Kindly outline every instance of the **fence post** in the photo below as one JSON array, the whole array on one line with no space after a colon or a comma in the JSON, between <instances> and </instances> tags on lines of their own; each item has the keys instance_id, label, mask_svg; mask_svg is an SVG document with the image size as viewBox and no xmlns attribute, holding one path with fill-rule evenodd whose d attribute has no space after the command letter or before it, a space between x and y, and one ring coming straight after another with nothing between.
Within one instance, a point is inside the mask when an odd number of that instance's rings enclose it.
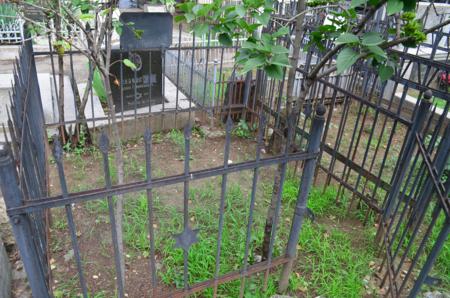
<instances>
[{"instance_id":1,"label":"fence post","mask_svg":"<svg viewBox=\"0 0 450 298\"><path fill-rule=\"evenodd\" d=\"M302 177L300 183L297 200L286 250L286 256L289 260L283 267L279 284L279 290L282 292L286 290L289 283L289 279L296 256L297 246L303 221L307 206L307 201L314 175L316 165L317 157L305 161ZM307 149L308 153L318 153L320 149L320 144L325 118L324 116L326 111L324 105L319 105L316 110L316 114L314 118L311 130L309 142Z\"/></svg>"},{"instance_id":2,"label":"fence post","mask_svg":"<svg viewBox=\"0 0 450 298\"><path fill-rule=\"evenodd\" d=\"M402 157L394 177L392 183L391 189L388 196L386 200L385 209L382 218L384 222L390 215L393 206L394 206L402 185L402 182L406 174L408 169L409 163L414 152L415 144L415 136L417 132L420 132L427 116L431 104L432 92L428 89L423 95L423 99L420 103L419 107L415 116L414 116L412 125L409 134L408 134ZM380 230L383 230L382 225L380 225L379 233L376 238L379 239L380 234Z\"/></svg>"},{"instance_id":3,"label":"fence post","mask_svg":"<svg viewBox=\"0 0 450 298\"><path fill-rule=\"evenodd\" d=\"M37 252L32 233L30 220L27 214L21 214L10 217L10 220L15 238L28 278L29 283L32 290L33 297L50 297L49 291L44 271L40 265L38 252ZM11 208L20 207L24 204L22 193L19 188L19 183L14 162L11 156L9 148L5 147L0 149L0 184L7 210Z\"/></svg>"}]
</instances>

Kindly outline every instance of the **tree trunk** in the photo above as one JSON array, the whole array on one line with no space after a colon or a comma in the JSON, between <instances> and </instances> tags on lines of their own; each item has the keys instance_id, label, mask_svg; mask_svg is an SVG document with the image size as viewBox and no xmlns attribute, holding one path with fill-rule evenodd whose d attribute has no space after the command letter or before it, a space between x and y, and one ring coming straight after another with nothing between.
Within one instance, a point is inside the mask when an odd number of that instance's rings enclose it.
<instances>
[{"instance_id":1,"label":"tree trunk","mask_svg":"<svg viewBox=\"0 0 450 298\"><path fill-rule=\"evenodd\" d=\"M65 89L64 82L64 48L62 44L57 44L56 48L58 55L58 74L59 78L58 87L57 94L58 92L58 103L59 123L61 123L59 127L59 131L60 137L62 144L66 144L67 134L64 123L65 119L64 114L64 100L65 96L64 87ZM55 14L54 21L55 29L58 36L62 36L61 25L61 15L59 14L61 9L60 5L60 0L55 0L55 10L59 13ZM58 42L60 40L57 38Z\"/></svg>"},{"instance_id":2,"label":"tree trunk","mask_svg":"<svg viewBox=\"0 0 450 298\"><path fill-rule=\"evenodd\" d=\"M72 74L70 79L74 93L75 102L77 111L77 120L76 127L74 133L71 137L71 143L75 146L80 142L81 138L81 133L83 133L84 143L85 145L92 144L92 140L88 125L87 124L85 113L85 109L92 85L93 72L90 72L86 83L86 87L83 92L83 96L81 99L76 81L74 76Z\"/></svg>"},{"instance_id":3,"label":"tree trunk","mask_svg":"<svg viewBox=\"0 0 450 298\"><path fill-rule=\"evenodd\" d=\"M295 33L295 39L292 46L293 50L292 55L290 58L290 67L288 76L287 87L286 122L291 112L298 116L299 110L299 103L303 103L307 93L303 92L303 87L293 112L293 104L294 96L293 92L295 83L295 76L299 55L303 31L303 26L304 14L298 14L306 10L306 4L305 0L301 0L298 2L297 11L298 17L296 18ZM277 200L279 193L283 189L280 189L281 185L281 178L282 166L280 163L275 174L272 196L266 219L266 222L264 230L264 237L262 247L262 260L267 260L269 253L269 249L274 217L278 215L274 214L276 210ZM281 138L285 140L283 141L281 152L284 152L286 144L288 143L286 138ZM283 127L280 131L284 132ZM287 127L287 121L284 126ZM297 119L297 116L293 119Z\"/></svg>"},{"instance_id":4,"label":"tree trunk","mask_svg":"<svg viewBox=\"0 0 450 298\"><path fill-rule=\"evenodd\" d=\"M97 63L102 73L107 96L107 103L111 119L112 137L115 148L115 159L117 170L118 184L121 185L124 183L124 165L120 134L113 101L112 91L109 78L110 76L109 72L111 56L112 19L113 8L111 9L107 19L105 20L106 24L105 48L106 56L103 64L102 57ZM116 203L116 227L120 260L121 274L122 284L125 285L125 265L123 255L124 255L123 242L123 195L118 195ZM115 8L115 5L111 6Z\"/></svg>"},{"instance_id":5,"label":"tree trunk","mask_svg":"<svg viewBox=\"0 0 450 298\"><path fill-rule=\"evenodd\" d=\"M109 80L109 67L105 69L106 75L103 76L106 91L107 95L107 102L110 115L111 119L112 139L114 144L115 150L115 161L117 170L118 184L121 185L124 183L124 167L123 154L121 145L121 141L117 119L115 112L111 88ZM116 203L116 227L121 269L122 276L121 276L123 285L125 282L125 267L123 255L124 255L123 242L123 195L118 195ZM109 64L107 62L106 68Z\"/></svg>"},{"instance_id":6,"label":"tree trunk","mask_svg":"<svg viewBox=\"0 0 450 298\"><path fill-rule=\"evenodd\" d=\"M64 120L65 122L64 111L64 90L65 86L64 85L64 59L63 55L59 54L58 55L58 60L59 82L58 103L59 109L58 107L59 115L59 121L61 124L59 127L60 135L60 139L61 139L63 144L65 144L67 139L67 134L65 129Z\"/></svg>"}]
</instances>

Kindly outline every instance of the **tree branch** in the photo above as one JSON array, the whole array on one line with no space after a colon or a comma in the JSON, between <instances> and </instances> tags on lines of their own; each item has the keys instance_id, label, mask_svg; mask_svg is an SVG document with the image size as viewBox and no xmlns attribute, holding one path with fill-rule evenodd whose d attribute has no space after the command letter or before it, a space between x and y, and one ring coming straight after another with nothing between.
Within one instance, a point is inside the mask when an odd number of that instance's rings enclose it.
<instances>
[{"instance_id":1,"label":"tree branch","mask_svg":"<svg viewBox=\"0 0 450 298\"><path fill-rule=\"evenodd\" d=\"M344 44L339 44L341 45L336 45L335 47L325 54L323 58L320 61L313 69L309 74L306 79L313 80L314 80L320 71L323 66L340 50L346 45ZM355 34L359 34L366 24L373 16L378 9L384 5L387 1L388 0L383 0L376 5L371 7L369 10L360 22L353 28L352 32Z\"/></svg>"},{"instance_id":2,"label":"tree branch","mask_svg":"<svg viewBox=\"0 0 450 298\"><path fill-rule=\"evenodd\" d=\"M388 49L408 41L413 40L413 37L401 37L395 39L391 41L386 42L379 46L383 49ZM424 31L425 34L429 34L445 26L450 24L450 19L446 20L446 21L436 25ZM332 73L337 70L336 66L334 66L321 73L316 76L317 80L318 79L322 78ZM370 55L370 52L362 52L358 57L357 61L358 61L367 57Z\"/></svg>"}]
</instances>

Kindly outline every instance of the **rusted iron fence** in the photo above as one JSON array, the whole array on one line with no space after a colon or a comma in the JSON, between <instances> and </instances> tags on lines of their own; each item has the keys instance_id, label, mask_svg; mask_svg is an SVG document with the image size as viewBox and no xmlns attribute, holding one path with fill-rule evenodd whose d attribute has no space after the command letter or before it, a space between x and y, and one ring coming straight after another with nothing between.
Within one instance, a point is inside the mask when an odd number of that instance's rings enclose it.
<instances>
[{"instance_id":1,"label":"rusted iron fence","mask_svg":"<svg viewBox=\"0 0 450 298\"><path fill-rule=\"evenodd\" d=\"M168 98L171 87L173 103L163 100L158 107L150 102L142 107L137 108L137 80L132 81L131 88L135 104L127 111L119 111L122 126L128 120L147 124L136 135L144 135L145 147L146 180L112 186L108 159L109 149L107 136L99 132L99 144L104 162L105 187L82 192L67 191L60 144L54 142L54 155L63 194L51 197L47 193L45 144L47 140L45 130L62 124L68 126L82 122L75 111L75 117L62 123L58 120L44 122L36 70L31 44L25 43L18 62L8 127L10 137L2 153L0 170L2 189L33 292L40 298L50 295L51 290L48 284L50 273L47 265L45 211L57 207L65 207L77 267L79 286L86 298L87 294L82 261L79 252L71 204L107 198L115 254L118 295L123 296L125 286L121 283L114 214L111 208L115 195L146 191L149 206L152 206L152 189L183 182L183 228L177 236L177 248L184 251L183 288L173 291L154 293L156 297L186 296L208 287L217 288L220 284L251 275L292 261L308 193L313 177L318 185L338 184L337 205L344 196L350 196L348 209L360 208L365 210L364 223L373 218L379 222L378 238L380 245L382 285L388 288L386 295L416 297L423 284L437 280L428 275L448 236L449 230L449 118L450 96L437 78L450 72L448 53L449 29L445 28L436 33L414 53L409 50L391 50L389 54L398 56L398 66L392 79L382 83L369 63L363 61L341 76L330 75L315 82L296 119L285 117L286 80L271 80L261 70L238 77L229 59L240 45L226 48L212 44L210 36L199 45L194 35L191 44L187 45L180 41L162 55L162 95ZM224 192L221 193L217 244L216 269L212 279L196 284L188 284L188 253L193 243L199 241L195 227L190 226L188 196L190 183L200 178L222 176L222 186L226 188L227 174L252 169L254 182L258 180L258 172L266 166L283 165L297 160L303 171L293 228L285 255L251 265L245 259L238 271L220 274L220 255ZM150 176L151 162L151 128L155 129L153 119L159 115L169 118L186 116L184 170L183 174L154 179ZM223 166L191 172L189 161L191 126L195 111L218 116L225 123L226 137ZM253 161L228 164L230 134L234 123L229 119L241 119L258 124L258 145ZM304 76L324 53L313 48L307 53L301 54L293 91L298 94ZM86 121L92 131L100 131L109 124L107 114L99 115L94 109L95 91L88 85L91 101L87 108L92 112ZM286 17L295 14L295 2L279 4L276 16L280 18L266 29L275 30ZM286 143L290 134L295 135L293 144L287 144L268 158L261 158L260 150L265 141L280 145ZM150 273L153 290L158 289L152 231L150 226ZM324 22L323 12L306 17L304 44L312 27ZM246 242L250 239L255 189L252 189ZM379 15L371 26L385 30L390 22ZM69 51L65 54L71 63L71 73L77 73L72 62L77 52ZM121 87L126 79L121 63L117 80ZM33 53L53 59L54 53ZM124 95L120 92L119 105L124 105ZM153 221L152 207L149 207L149 222ZM289 24L292 33L296 24ZM71 76L72 86L78 85ZM52 66L53 82L56 71ZM122 50L119 55L130 54ZM246 244L245 257L249 253Z\"/></svg>"}]
</instances>

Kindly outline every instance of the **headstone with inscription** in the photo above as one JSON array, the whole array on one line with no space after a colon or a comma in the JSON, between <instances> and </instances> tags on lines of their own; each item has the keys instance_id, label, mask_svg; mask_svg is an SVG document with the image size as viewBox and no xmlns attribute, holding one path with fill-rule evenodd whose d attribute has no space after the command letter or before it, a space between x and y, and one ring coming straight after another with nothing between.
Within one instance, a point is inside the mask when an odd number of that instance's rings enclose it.
<instances>
[{"instance_id":1,"label":"headstone with inscription","mask_svg":"<svg viewBox=\"0 0 450 298\"><path fill-rule=\"evenodd\" d=\"M111 66L110 70L111 78L111 85L116 112L132 110L151 105L161 104L164 100L163 91L162 62L162 58L161 51L127 51L113 50L111 57ZM124 59L128 59L134 63L136 69L134 70L121 63Z\"/></svg>"},{"instance_id":2,"label":"headstone with inscription","mask_svg":"<svg viewBox=\"0 0 450 298\"><path fill-rule=\"evenodd\" d=\"M144 107L160 104L165 100L164 95L163 58L166 49L170 46L172 39L172 14L164 12L162 13L148 12L143 10L144 0L119 0L120 16L120 21L123 25L123 30L120 36L120 50L116 50L112 52L110 73L113 75L110 77L116 112L121 111L132 110ZM135 69L128 68L124 62L126 58L135 64Z\"/></svg>"}]
</instances>

